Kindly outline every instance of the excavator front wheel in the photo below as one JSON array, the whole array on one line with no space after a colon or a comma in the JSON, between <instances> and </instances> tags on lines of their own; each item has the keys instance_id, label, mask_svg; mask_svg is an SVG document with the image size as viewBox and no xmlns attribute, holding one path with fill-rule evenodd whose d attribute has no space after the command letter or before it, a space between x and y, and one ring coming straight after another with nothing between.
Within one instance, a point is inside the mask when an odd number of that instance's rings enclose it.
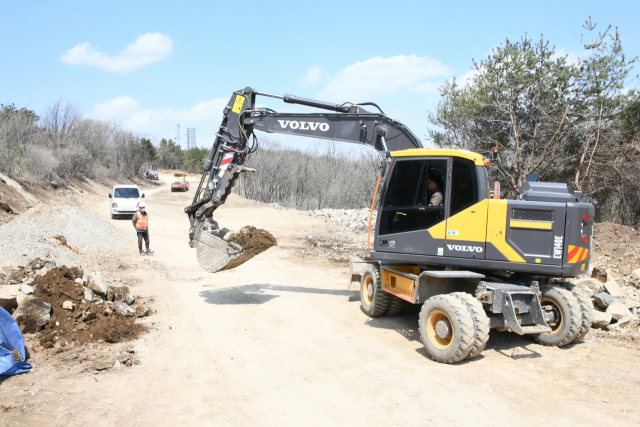
<instances>
[{"instance_id":1,"label":"excavator front wheel","mask_svg":"<svg viewBox=\"0 0 640 427\"><path fill-rule=\"evenodd\" d=\"M362 274L360 287L361 305L362 311L370 317L378 317L384 315L390 304L390 294L382 290L382 285L379 267L369 263Z\"/></svg>"},{"instance_id":2,"label":"excavator front wheel","mask_svg":"<svg viewBox=\"0 0 640 427\"><path fill-rule=\"evenodd\" d=\"M423 344L428 354L436 361L442 363L454 363L462 360L468 356L472 349L474 342L474 322L471 314L464 303L453 295L438 295L429 299L424 303L419 316L419 329Z\"/></svg>"},{"instance_id":3,"label":"excavator front wheel","mask_svg":"<svg viewBox=\"0 0 640 427\"><path fill-rule=\"evenodd\" d=\"M551 332L534 335L533 337L539 344L550 346L563 346L572 342L577 336L580 329L582 318L580 305L572 293L572 292L560 286L546 285L540 288L542 294L541 305L544 311L551 311L554 315L554 322L548 322L552 330Z\"/></svg>"}]
</instances>

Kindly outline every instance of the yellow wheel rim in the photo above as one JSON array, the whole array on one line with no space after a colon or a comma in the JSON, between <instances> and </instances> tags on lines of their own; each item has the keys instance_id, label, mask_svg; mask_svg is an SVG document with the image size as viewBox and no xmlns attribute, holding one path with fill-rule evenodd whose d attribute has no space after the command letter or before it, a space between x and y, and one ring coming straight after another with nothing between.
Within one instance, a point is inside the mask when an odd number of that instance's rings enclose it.
<instances>
[{"instance_id":1,"label":"yellow wheel rim","mask_svg":"<svg viewBox=\"0 0 640 427\"><path fill-rule=\"evenodd\" d=\"M450 325L451 322L447 315L443 312L438 310L435 310L428 315L427 322L427 330L428 336L432 344L440 350L444 350L450 347L453 341L454 337L453 330L447 337L441 338L436 332L436 324L441 321L448 321Z\"/></svg>"},{"instance_id":2,"label":"yellow wheel rim","mask_svg":"<svg viewBox=\"0 0 640 427\"><path fill-rule=\"evenodd\" d=\"M374 296L373 287L373 278L370 276L366 276L363 285L361 292L362 292L363 298L366 304L367 305L371 305L373 301Z\"/></svg>"},{"instance_id":3,"label":"yellow wheel rim","mask_svg":"<svg viewBox=\"0 0 640 427\"><path fill-rule=\"evenodd\" d=\"M557 321L555 326L550 326L552 331L544 335L552 335L558 332L561 328L563 324L563 319L562 312L559 306L552 300L543 298L541 301L541 305L544 311L544 306L551 306L554 313L555 313Z\"/></svg>"}]
</instances>

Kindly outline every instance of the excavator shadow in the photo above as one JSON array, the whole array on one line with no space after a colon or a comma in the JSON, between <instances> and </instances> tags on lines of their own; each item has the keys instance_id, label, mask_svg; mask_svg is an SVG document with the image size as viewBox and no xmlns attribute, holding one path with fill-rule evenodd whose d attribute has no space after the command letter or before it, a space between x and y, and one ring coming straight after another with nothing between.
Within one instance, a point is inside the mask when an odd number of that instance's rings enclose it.
<instances>
[{"instance_id":1,"label":"excavator shadow","mask_svg":"<svg viewBox=\"0 0 640 427\"><path fill-rule=\"evenodd\" d=\"M407 306L400 315L391 317L385 316L373 318L367 318L365 324L370 327L382 329L391 330L406 338L407 340L421 342L418 326L418 318L420 307L418 306Z\"/></svg>"},{"instance_id":2,"label":"excavator shadow","mask_svg":"<svg viewBox=\"0 0 640 427\"><path fill-rule=\"evenodd\" d=\"M375 318L368 318L365 324L370 327L394 331L404 337L409 341L415 341L421 344L415 351L419 354L430 359L422 344L418 326L418 319L420 310L420 306L415 306L408 306L400 315L391 317L384 316ZM484 351L494 351L504 356L515 360L522 359L533 359L543 357L540 353L534 350L537 344L530 339L510 332L502 332L495 330L491 330L489 340L487 346ZM477 357L471 360L460 362L458 364L481 360L483 357L483 353Z\"/></svg>"},{"instance_id":3,"label":"excavator shadow","mask_svg":"<svg viewBox=\"0 0 640 427\"><path fill-rule=\"evenodd\" d=\"M503 332L495 330L490 330L489 339L485 351L491 350L495 351L503 356L516 360L523 359L533 359L543 357L543 355L529 347L539 346L532 339L525 336L521 336L511 332Z\"/></svg>"},{"instance_id":4,"label":"excavator shadow","mask_svg":"<svg viewBox=\"0 0 640 427\"><path fill-rule=\"evenodd\" d=\"M219 305L262 304L280 296L275 293L284 292L319 294L342 296L348 296L350 301L355 301L359 299L354 291L331 289L325 289L296 286L289 286L266 284L252 284L248 285L201 291L199 295L203 298L205 303Z\"/></svg>"}]
</instances>

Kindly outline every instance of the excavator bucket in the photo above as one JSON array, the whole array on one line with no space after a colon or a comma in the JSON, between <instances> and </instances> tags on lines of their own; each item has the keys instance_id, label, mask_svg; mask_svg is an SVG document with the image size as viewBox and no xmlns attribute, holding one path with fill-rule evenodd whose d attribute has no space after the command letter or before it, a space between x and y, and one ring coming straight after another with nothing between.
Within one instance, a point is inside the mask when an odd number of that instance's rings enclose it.
<instances>
[{"instance_id":1,"label":"excavator bucket","mask_svg":"<svg viewBox=\"0 0 640 427\"><path fill-rule=\"evenodd\" d=\"M223 239L199 230L195 234L194 239L198 262L203 269L211 273L232 269L239 266L273 246L277 245L277 240L269 233L264 230L260 230L253 227L244 227L237 233L227 233Z\"/></svg>"}]
</instances>

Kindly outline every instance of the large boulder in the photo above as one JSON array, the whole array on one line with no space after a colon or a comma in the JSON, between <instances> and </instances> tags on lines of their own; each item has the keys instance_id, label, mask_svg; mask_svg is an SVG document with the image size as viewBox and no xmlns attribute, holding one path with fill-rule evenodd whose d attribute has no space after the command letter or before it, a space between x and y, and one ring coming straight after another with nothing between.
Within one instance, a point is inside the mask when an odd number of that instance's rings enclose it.
<instances>
[{"instance_id":1,"label":"large boulder","mask_svg":"<svg viewBox=\"0 0 640 427\"><path fill-rule=\"evenodd\" d=\"M32 296L27 296L17 308L13 315L14 318L19 325L22 332L25 333L33 333L38 331L46 324L50 321L51 305Z\"/></svg>"},{"instance_id":2,"label":"large boulder","mask_svg":"<svg viewBox=\"0 0 640 427\"><path fill-rule=\"evenodd\" d=\"M612 320L612 314L602 312L594 309L593 314L592 323L592 327L601 329L606 330Z\"/></svg>"},{"instance_id":3,"label":"large boulder","mask_svg":"<svg viewBox=\"0 0 640 427\"><path fill-rule=\"evenodd\" d=\"M607 313L611 314L613 319L617 321L618 320L625 316L631 317L631 313L627 307L621 302L614 302L607 307L606 312Z\"/></svg>"},{"instance_id":4,"label":"large boulder","mask_svg":"<svg viewBox=\"0 0 640 427\"><path fill-rule=\"evenodd\" d=\"M105 279L100 272L92 272L87 276L86 285L93 293L98 295L104 298L106 298L108 291L108 286Z\"/></svg>"},{"instance_id":5,"label":"large boulder","mask_svg":"<svg viewBox=\"0 0 640 427\"><path fill-rule=\"evenodd\" d=\"M130 291L129 286L109 286L107 298L108 301L119 301L123 302L128 305L132 305L135 301L135 297Z\"/></svg>"}]
</instances>

